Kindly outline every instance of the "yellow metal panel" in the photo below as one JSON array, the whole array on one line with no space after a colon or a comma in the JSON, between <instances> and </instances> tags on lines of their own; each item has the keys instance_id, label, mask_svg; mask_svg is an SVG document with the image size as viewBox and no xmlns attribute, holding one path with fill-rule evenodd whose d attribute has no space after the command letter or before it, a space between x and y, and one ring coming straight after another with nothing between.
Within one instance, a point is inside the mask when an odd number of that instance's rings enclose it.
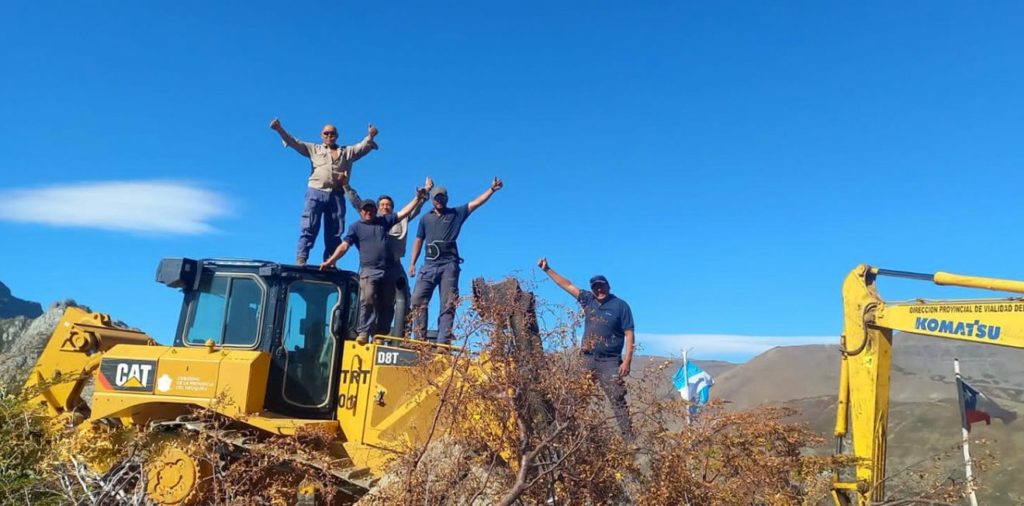
<instances>
[{"instance_id":1,"label":"yellow metal panel","mask_svg":"<svg viewBox=\"0 0 1024 506\"><path fill-rule=\"evenodd\" d=\"M921 301L909 303L889 304L878 314L877 325L907 332L951 339L1020 348L1024 348L1024 301L1013 299L982 299L978 300L944 301Z\"/></svg>"},{"instance_id":2,"label":"yellow metal panel","mask_svg":"<svg viewBox=\"0 0 1024 506\"><path fill-rule=\"evenodd\" d=\"M123 362L134 364L150 362L155 364L155 373L145 381L148 391L140 387L126 391L133 383L119 384L120 377L104 377L102 365L93 404L93 418L152 416L145 410L154 410L153 403L186 404L212 408L228 416L256 413L262 409L268 376L270 359L268 354L254 351L220 350L209 348L177 348L154 346L118 345L103 357L105 364L111 365ZM108 375L115 374L109 366Z\"/></svg>"},{"instance_id":3,"label":"yellow metal panel","mask_svg":"<svg viewBox=\"0 0 1024 506\"><path fill-rule=\"evenodd\" d=\"M374 366L371 381L374 387L372 402L368 407L367 426L365 436L367 442L393 441L398 434L393 433L392 428L399 425L414 443L425 439L436 403L436 387L429 384L422 378L415 378L413 373L423 370L415 367L419 362L421 353L413 350L380 346L374 348ZM438 356L432 353L424 352L424 359L430 360Z\"/></svg>"},{"instance_id":4,"label":"yellow metal panel","mask_svg":"<svg viewBox=\"0 0 1024 506\"><path fill-rule=\"evenodd\" d=\"M227 352L210 351L206 348L173 348L159 360L156 393L161 395L211 399L216 396L220 365L222 359Z\"/></svg>"},{"instance_id":5,"label":"yellow metal panel","mask_svg":"<svg viewBox=\"0 0 1024 506\"><path fill-rule=\"evenodd\" d=\"M245 417L245 423L259 428L273 434L282 435L295 435L300 429L309 428L330 433L335 433L338 428L337 422L333 420L312 420L289 418L271 413L265 412L258 415Z\"/></svg>"},{"instance_id":6,"label":"yellow metal panel","mask_svg":"<svg viewBox=\"0 0 1024 506\"><path fill-rule=\"evenodd\" d=\"M373 474L379 474L387 462L399 452L409 449L412 444L424 441L433 421L438 401L437 389L414 375L425 370L414 365L421 359L435 359L441 356L430 352L419 352L394 346L378 344L382 339L374 343L362 345L352 341L345 342L339 387L338 419L346 438L345 449L356 466L369 468ZM391 339L391 343L402 343L397 339ZM444 379L435 377L435 384Z\"/></svg>"},{"instance_id":7,"label":"yellow metal panel","mask_svg":"<svg viewBox=\"0 0 1024 506\"><path fill-rule=\"evenodd\" d=\"M404 367L378 367L374 368L372 379L375 394L369 406L364 441L369 444L391 447L395 445L416 445L426 441L439 400L437 387L414 379L412 373L415 369ZM434 379L442 384L448 379L443 377Z\"/></svg>"},{"instance_id":8,"label":"yellow metal panel","mask_svg":"<svg viewBox=\"0 0 1024 506\"><path fill-rule=\"evenodd\" d=\"M183 397L156 397L149 395L140 395L136 393L108 392L96 391L92 400L92 406L91 419L95 420L105 418L119 418L131 420L135 423L143 423L152 419L157 420L163 420L172 419L176 416L188 412L188 405L194 405L204 407L208 405L208 400Z\"/></svg>"},{"instance_id":9,"label":"yellow metal panel","mask_svg":"<svg viewBox=\"0 0 1024 506\"><path fill-rule=\"evenodd\" d=\"M113 347L103 355L104 359L125 359L148 360L157 360L166 353L174 348L163 346L134 345L132 344L121 344Z\"/></svg>"},{"instance_id":10,"label":"yellow metal panel","mask_svg":"<svg viewBox=\"0 0 1024 506\"><path fill-rule=\"evenodd\" d=\"M344 341L341 368L339 375L339 398L337 410L337 417L346 441L362 443L364 425L367 407L371 394L370 372L372 368L373 344L361 345L354 341Z\"/></svg>"},{"instance_id":11,"label":"yellow metal panel","mask_svg":"<svg viewBox=\"0 0 1024 506\"><path fill-rule=\"evenodd\" d=\"M220 410L230 415L247 414L259 412L263 407L269 375L270 357L267 353L252 351L229 351L224 354L220 365L217 395L231 401Z\"/></svg>"}]
</instances>

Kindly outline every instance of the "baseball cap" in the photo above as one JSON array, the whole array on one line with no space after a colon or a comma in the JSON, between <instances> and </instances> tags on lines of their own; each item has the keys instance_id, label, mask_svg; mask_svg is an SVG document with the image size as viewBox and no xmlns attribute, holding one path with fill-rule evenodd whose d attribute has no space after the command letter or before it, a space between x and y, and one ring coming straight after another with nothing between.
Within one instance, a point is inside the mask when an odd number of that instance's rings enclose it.
<instances>
[{"instance_id":1,"label":"baseball cap","mask_svg":"<svg viewBox=\"0 0 1024 506\"><path fill-rule=\"evenodd\" d=\"M601 275L596 275L591 278L590 279L589 284L592 286L598 283L602 283L610 286L610 284L605 276Z\"/></svg>"},{"instance_id":2,"label":"baseball cap","mask_svg":"<svg viewBox=\"0 0 1024 506\"><path fill-rule=\"evenodd\" d=\"M360 209L366 209L367 207L371 207L375 209L377 208L377 205L375 201L371 199L364 199L360 205Z\"/></svg>"},{"instance_id":3,"label":"baseball cap","mask_svg":"<svg viewBox=\"0 0 1024 506\"><path fill-rule=\"evenodd\" d=\"M444 195L446 198L448 194L446 187L442 186L437 186L432 190L431 194L431 198L435 198L439 195Z\"/></svg>"}]
</instances>

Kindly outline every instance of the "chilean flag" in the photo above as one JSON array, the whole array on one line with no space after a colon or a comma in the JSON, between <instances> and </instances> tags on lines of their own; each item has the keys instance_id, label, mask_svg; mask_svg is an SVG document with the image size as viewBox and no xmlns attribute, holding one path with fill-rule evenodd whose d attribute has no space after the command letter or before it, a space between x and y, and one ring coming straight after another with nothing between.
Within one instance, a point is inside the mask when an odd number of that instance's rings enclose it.
<instances>
[{"instance_id":1,"label":"chilean flag","mask_svg":"<svg viewBox=\"0 0 1024 506\"><path fill-rule=\"evenodd\" d=\"M1017 414L1001 407L986 395L975 388L961 378L957 377L960 392L961 406L965 428L970 432L971 424L984 421L986 425L990 425L992 418L1000 419L1004 424L1012 422L1016 418Z\"/></svg>"}]
</instances>

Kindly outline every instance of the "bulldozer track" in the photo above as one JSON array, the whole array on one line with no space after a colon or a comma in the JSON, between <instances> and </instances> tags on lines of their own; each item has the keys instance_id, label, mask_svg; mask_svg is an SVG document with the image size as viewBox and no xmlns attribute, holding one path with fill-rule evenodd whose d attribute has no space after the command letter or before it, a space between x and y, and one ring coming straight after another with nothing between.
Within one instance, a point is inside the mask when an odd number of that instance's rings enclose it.
<instances>
[{"instance_id":1,"label":"bulldozer track","mask_svg":"<svg viewBox=\"0 0 1024 506\"><path fill-rule=\"evenodd\" d=\"M266 443L260 442L250 431L221 428L216 422L186 421L171 421L155 424L154 428L183 431L209 438L221 443L229 445L238 452L247 452L264 455L269 454L299 468L317 470L337 480L332 485L346 495L356 499L366 494L380 479L371 475L369 468L355 466L349 458L330 458L329 463L301 454L282 456L279 451L271 451Z\"/></svg>"}]
</instances>

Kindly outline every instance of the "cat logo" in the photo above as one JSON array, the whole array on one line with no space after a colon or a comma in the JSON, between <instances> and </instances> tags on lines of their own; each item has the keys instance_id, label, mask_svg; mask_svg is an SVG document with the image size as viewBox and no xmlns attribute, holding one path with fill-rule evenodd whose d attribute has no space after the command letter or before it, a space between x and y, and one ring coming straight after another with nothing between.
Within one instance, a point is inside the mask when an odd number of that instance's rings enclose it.
<instances>
[{"instance_id":1,"label":"cat logo","mask_svg":"<svg viewBox=\"0 0 1024 506\"><path fill-rule=\"evenodd\" d=\"M139 392L152 392L153 390L156 367L156 361L121 359L108 359L104 358L101 363L98 379L101 387L107 390L115 390Z\"/></svg>"}]
</instances>

